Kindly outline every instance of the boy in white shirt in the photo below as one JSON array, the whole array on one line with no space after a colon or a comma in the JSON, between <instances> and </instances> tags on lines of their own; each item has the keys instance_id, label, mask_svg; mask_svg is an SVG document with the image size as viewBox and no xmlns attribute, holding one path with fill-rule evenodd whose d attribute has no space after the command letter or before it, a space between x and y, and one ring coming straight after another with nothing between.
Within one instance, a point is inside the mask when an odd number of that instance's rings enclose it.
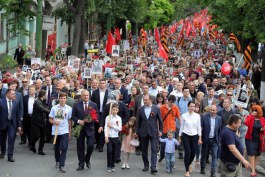
<instances>
[{"instance_id":1,"label":"boy in white shirt","mask_svg":"<svg viewBox=\"0 0 265 177\"><path fill-rule=\"evenodd\" d=\"M108 117L107 115L104 128L105 137L105 141L107 144L107 170L108 172L112 172L116 171L115 168L115 154L118 142L119 136L119 132L121 131L122 127L122 119L117 114L119 110L119 105L115 103L114 102L111 109L111 113Z\"/></svg>"},{"instance_id":2,"label":"boy in white shirt","mask_svg":"<svg viewBox=\"0 0 265 177\"><path fill-rule=\"evenodd\" d=\"M164 142L166 143L165 146L165 153L166 165L166 169L167 173L172 173L172 170L174 166L175 162L175 146L180 144L179 143L174 137L173 139L173 134L174 132L170 130L168 130L167 134L167 138L163 139L160 136L160 142Z\"/></svg>"}]
</instances>

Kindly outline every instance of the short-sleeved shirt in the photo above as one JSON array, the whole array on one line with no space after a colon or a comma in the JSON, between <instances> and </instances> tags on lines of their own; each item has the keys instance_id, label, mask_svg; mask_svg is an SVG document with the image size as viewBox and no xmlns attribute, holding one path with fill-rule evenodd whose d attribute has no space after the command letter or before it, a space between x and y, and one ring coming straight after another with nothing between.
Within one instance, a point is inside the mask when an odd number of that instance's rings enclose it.
<instances>
[{"instance_id":1,"label":"short-sleeved shirt","mask_svg":"<svg viewBox=\"0 0 265 177\"><path fill-rule=\"evenodd\" d=\"M227 127L224 127L221 133L221 146L220 159L224 162L231 162L237 164L241 161L235 157L229 149L228 145L233 145L233 143L241 154L242 156L244 152L244 148L242 144L242 143L239 138L233 130Z\"/></svg>"},{"instance_id":2,"label":"short-sleeved shirt","mask_svg":"<svg viewBox=\"0 0 265 177\"><path fill-rule=\"evenodd\" d=\"M60 124L58 130L58 135L62 135L68 133L69 133L69 125L68 120L71 119L72 112L72 108L70 106L66 105L63 107L59 104L54 106L53 106L50 112L49 116L50 118L55 119L60 121ZM55 134L56 125L53 125L52 128L52 135L56 135Z\"/></svg>"}]
</instances>

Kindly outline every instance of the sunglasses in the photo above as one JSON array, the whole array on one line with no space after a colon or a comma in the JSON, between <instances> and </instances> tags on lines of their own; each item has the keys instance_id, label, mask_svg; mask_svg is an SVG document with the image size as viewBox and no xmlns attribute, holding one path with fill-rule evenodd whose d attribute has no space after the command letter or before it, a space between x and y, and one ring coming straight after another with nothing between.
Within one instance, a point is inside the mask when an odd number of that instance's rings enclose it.
<instances>
[{"instance_id":1,"label":"sunglasses","mask_svg":"<svg viewBox=\"0 0 265 177\"><path fill-rule=\"evenodd\" d=\"M228 94L226 95L228 96L232 96L234 95Z\"/></svg>"},{"instance_id":2,"label":"sunglasses","mask_svg":"<svg viewBox=\"0 0 265 177\"><path fill-rule=\"evenodd\" d=\"M29 81L22 81L22 83L27 83Z\"/></svg>"},{"instance_id":3,"label":"sunglasses","mask_svg":"<svg viewBox=\"0 0 265 177\"><path fill-rule=\"evenodd\" d=\"M257 110L255 109L253 109L252 112L257 112Z\"/></svg>"}]
</instances>

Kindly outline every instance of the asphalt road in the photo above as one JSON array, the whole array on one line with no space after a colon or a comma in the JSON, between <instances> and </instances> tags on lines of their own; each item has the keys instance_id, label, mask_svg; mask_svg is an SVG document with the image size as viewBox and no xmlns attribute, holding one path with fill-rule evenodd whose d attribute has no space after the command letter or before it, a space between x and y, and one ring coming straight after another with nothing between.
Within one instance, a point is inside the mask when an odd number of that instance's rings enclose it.
<instances>
[{"instance_id":1,"label":"asphalt road","mask_svg":"<svg viewBox=\"0 0 265 177\"><path fill-rule=\"evenodd\" d=\"M0 177L55 177L83 177L87 176L92 177L112 176L119 177L143 177L154 176L149 173L151 172L142 172L143 164L141 156L131 155L130 163L129 164L131 168L124 170L121 169L121 164L116 164L116 172L108 173L106 170L107 157L106 152L106 146L103 153L101 153L94 149L91 160L91 170L86 169L83 171L76 171L78 163L76 149L76 141L74 137L71 141L68 150L66 162L66 173L64 174L60 173L55 167L54 155L53 148L53 144L45 144L44 150L46 154L45 156L41 156L33 153L27 148L27 145L18 145L19 139L18 137L16 141L14 157L16 161L13 163L9 162L5 159L0 159ZM167 174L165 170L165 161L157 164L158 172L155 176L166 176L184 177L184 164L183 160L176 158L176 168L173 172L173 174ZM210 175L209 170L206 171L206 175L202 175L199 173L200 167L195 165L192 176L190 177L209 177ZM250 176L250 172L249 172L244 169L243 174L244 177Z\"/></svg>"}]
</instances>

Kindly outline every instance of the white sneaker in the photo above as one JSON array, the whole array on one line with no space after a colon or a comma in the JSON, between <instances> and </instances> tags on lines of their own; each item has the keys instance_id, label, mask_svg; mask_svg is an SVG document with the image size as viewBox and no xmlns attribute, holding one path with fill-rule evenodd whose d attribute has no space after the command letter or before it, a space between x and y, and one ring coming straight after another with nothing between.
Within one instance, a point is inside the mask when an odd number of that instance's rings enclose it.
<instances>
[{"instance_id":1,"label":"white sneaker","mask_svg":"<svg viewBox=\"0 0 265 177\"><path fill-rule=\"evenodd\" d=\"M112 169L108 167L107 170L107 172L111 173L112 171Z\"/></svg>"},{"instance_id":2,"label":"white sneaker","mask_svg":"<svg viewBox=\"0 0 265 177\"><path fill-rule=\"evenodd\" d=\"M125 169L126 167L126 165L124 163L122 166L122 169Z\"/></svg>"},{"instance_id":3,"label":"white sneaker","mask_svg":"<svg viewBox=\"0 0 265 177\"><path fill-rule=\"evenodd\" d=\"M127 164L125 165L126 169L130 169L130 166Z\"/></svg>"}]
</instances>

